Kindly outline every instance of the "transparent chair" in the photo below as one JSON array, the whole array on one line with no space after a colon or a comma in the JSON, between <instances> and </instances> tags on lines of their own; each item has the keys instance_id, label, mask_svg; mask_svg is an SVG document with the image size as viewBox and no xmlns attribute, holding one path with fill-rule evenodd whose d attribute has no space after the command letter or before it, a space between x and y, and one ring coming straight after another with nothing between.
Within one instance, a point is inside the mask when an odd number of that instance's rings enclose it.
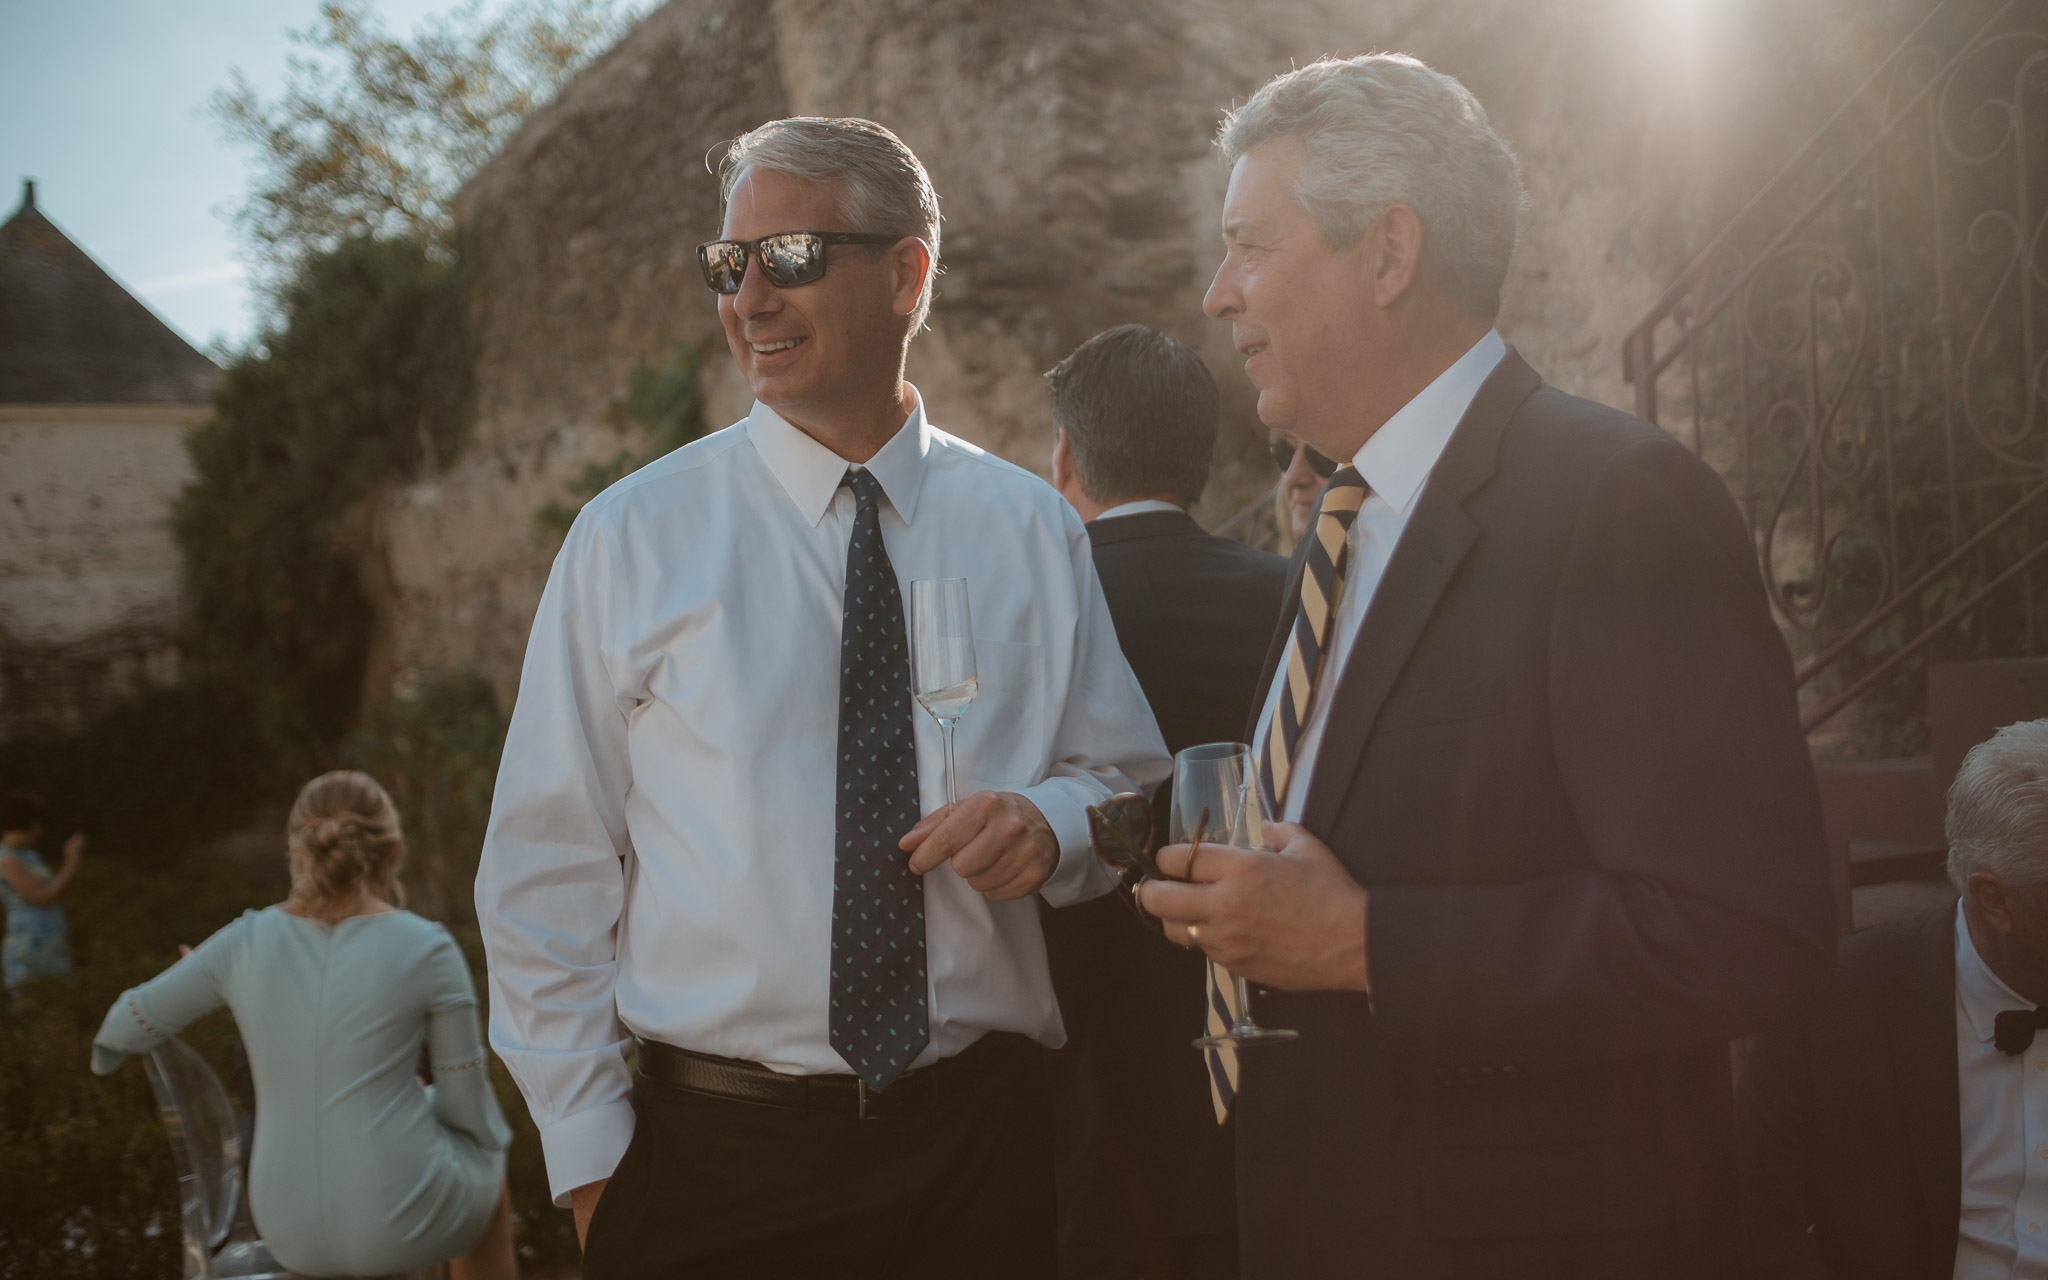
<instances>
[{"instance_id":1,"label":"transparent chair","mask_svg":"<svg viewBox=\"0 0 2048 1280\"><path fill-rule=\"evenodd\" d=\"M145 1059L148 1076L170 1141L178 1177L183 1226L183 1280L306 1280L277 1262L257 1232L244 1195L247 1153L237 1131L234 1107L218 1076L197 1053L174 1037L161 1042ZM446 1269L438 1265L388 1280L440 1280Z\"/></svg>"}]
</instances>

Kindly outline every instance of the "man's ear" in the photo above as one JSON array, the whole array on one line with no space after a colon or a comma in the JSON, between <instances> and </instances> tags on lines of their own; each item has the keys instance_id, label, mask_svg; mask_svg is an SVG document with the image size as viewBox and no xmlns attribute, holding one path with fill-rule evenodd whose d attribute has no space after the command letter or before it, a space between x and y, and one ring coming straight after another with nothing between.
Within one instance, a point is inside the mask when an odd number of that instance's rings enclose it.
<instances>
[{"instance_id":1,"label":"man's ear","mask_svg":"<svg viewBox=\"0 0 2048 1280\"><path fill-rule=\"evenodd\" d=\"M1409 205L1397 203L1391 205L1365 237L1364 267L1370 296L1375 306L1384 310L1392 307L1409 292L1419 271L1426 232L1419 217Z\"/></svg>"},{"instance_id":2,"label":"man's ear","mask_svg":"<svg viewBox=\"0 0 2048 1280\"><path fill-rule=\"evenodd\" d=\"M2017 925L2014 915L2013 890L1995 873L1980 871L1971 873L1965 883L1965 892L1977 914L1996 932L2002 935L2009 935L2014 932Z\"/></svg>"},{"instance_id":3,"label":"man's ear","mask_svg":"<svg viewBox=\"0 0 2048 1280\"><path fill-rule=\"evenodd\" d=\"M1071 454L1068 449L1063 429L1056 427L1054 447L1051 460L1051 473L1052 483L1056 489L1064 493L1073 478Z\"/></svg>"},{"instance_id":4,"label":"man's ear","mask_svg":"<svg viewBox=\"0 0 2048 1280\"><path fill-rule=\"evenodd\" d=\"M919 237L905 237L887 251L890 259L892 283L892 312L905 317L915 314L926 286L932 257L930 249Z\"/></svg>"}]
</instances>

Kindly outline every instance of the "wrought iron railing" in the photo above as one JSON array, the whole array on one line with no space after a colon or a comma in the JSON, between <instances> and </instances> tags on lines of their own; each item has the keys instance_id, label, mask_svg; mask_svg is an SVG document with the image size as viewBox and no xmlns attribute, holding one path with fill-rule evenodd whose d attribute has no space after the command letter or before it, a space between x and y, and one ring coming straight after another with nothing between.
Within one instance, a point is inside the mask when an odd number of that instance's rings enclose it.
<instances>
[{"instance_id":1,"label":"wrought iron railing","mask_svg":"<svg viewBox=\"0 0 2048 1280\"><path fill-rule=\"evenodd\" d=\"M1880 687L1904 697L1912 665L1934 646L1995 656L2035 653L2048 638L2048 580L2033 572L2048 555L2048 6L2033 0L1945 0L1684 271L1625 340L1624 363L1641 415L1673 432L1721 470L1750 520L1764 577L1798 663L1803 720L1809 732Z\"/></svg>"}]
</instances>

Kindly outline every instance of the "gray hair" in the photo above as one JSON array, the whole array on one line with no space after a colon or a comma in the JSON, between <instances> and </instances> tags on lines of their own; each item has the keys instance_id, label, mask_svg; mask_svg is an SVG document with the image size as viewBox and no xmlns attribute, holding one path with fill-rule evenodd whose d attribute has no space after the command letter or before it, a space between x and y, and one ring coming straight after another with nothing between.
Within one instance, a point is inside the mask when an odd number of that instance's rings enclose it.
<instances>
[{"instance_id":1,"label":"gray hair","mask_svg":"<svg viewBox=\"0 0 2048 1280\"><path fill-rule=\"evenodd\" d=\"M1326 244L1338 250L1353 245L1396 203L1412 207L1424 227L1426 257L1438 269L1459 302L1476 315L1496 315L1524 201L1519 162L1491 125L1482 104L1456 79L1403 54L1373 54L1346 59L1325 58L1274 78L1222 122L1216 143L1230 164L1265 142L1291 137L1300 141L1305 159L1294 196L1312 216Z\"/></svg>"},{"instance_id":2,"label":"gray hair","mask_svg":"<svg viewBox=\"0 0 2048 1280\"><path fill-rule=\"evenodd\" d=\"M919 308L912 318L912 332L922 327L930 308L940 252L940 216L938 198L923 165L897 135L880 124L861 118L794 117L769 122L735 138L728 146L719 169L721 208L728 204L734 188L747 170L758 167L809 180L838 182L842 188L839 209L845 228L816 228L919 237L929 247L930 258Z\"/></svg>"},{"instance_id":3,"label":"gray hair","mask_svg":"<svg viewBox=\"0 0 2048 1280\"><path fill-rule=\"evenodd\" d=\"M1969 751L1947 795L1948 876L1960 892L1971 873L1992 872L2018 890L2033 890L2048 885L2048 718L2009 725Z\"/></svg>"}]
</instances>

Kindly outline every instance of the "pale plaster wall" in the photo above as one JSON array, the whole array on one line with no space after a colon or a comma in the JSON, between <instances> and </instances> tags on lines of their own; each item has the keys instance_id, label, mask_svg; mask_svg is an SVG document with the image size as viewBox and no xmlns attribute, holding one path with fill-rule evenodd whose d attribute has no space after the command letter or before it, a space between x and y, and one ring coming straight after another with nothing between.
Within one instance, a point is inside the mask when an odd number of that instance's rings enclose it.
<instances>
[{"instance_id":1,"label":"pale plaster wall","mask_svg":"<svg viewBox=\"0 0 2048 1280\"><path fill-rule=\"evenodd\" d=\"M170 505L192 475L184 436L212 413L208 405L0 405L0 736L76 723L89 710L146 682L169 679L176 671L174 634L180 611L179 556L169 528Z\"/></svg>"},{"instance_id":2,"label":"pale plaster wall","mask_svg":"<svg viewBox=\"0 0 2048 1280\"><path fill-rule=\"evenodd\" d=\"M0 405L0 594L0 632L38 644L71 642L142 615L159 616L177 607L179 559L168 525L171 503L193 474L183 441L188 430L211 414L210 405Z\"/></svg>"}]
</instances>

